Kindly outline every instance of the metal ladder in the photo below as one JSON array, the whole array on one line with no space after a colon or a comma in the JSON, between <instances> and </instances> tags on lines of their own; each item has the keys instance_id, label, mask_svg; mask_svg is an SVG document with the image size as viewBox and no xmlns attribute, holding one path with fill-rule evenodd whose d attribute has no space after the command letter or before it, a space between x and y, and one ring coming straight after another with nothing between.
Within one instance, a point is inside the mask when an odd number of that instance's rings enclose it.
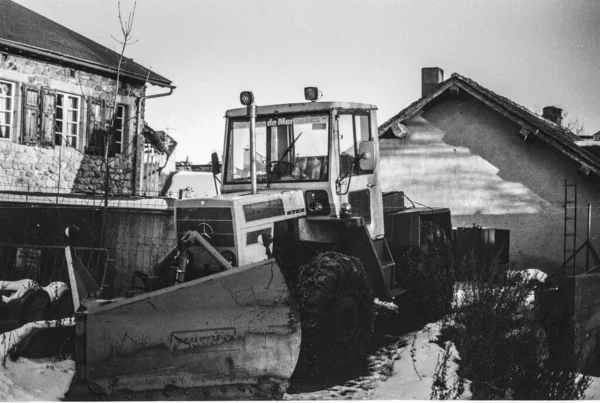
<instances>
[{"instance_id":1,"label":"metal ladder","mask_svg":"<svg viewBox=\"0 0 600 403\"><path fill-rule=\"evenodd\" d=\"M575 275L576 265L576 256L572 256L576 251L577 217L577 180L570 183L565 178L564 220L564 256L563 275L567 276L567 270L571 270L571 275ZM571 256L573 257L569 260L568 260Z\"/></svg>"}]
</instances>

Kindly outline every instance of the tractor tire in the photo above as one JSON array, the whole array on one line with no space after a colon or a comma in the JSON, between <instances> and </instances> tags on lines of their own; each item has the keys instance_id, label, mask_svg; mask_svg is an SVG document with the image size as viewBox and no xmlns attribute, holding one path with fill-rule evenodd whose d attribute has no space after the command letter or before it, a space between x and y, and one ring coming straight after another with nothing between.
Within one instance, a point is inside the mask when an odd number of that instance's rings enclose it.
<instances>
[{"instance_id":1,"label":"tractor tire","mask_svg":"<svg viewBox=\"0 0 600 403\"><path fill-rule=\"evenodd\" d=\"M396 277L400 286L408 291L397 303L401 312L410 319L425 323L439 319L448 313L451 308L454 291L455 274L451 243L444 230L438 225L432 222L424 221L421 226L420 246L406 249L396 253L397 268Z\"/></svg>"},{"instance_id":2,"label":"tractor tire","mask_svg":"<svg viewBox=\"0 0 600 403\"><path fill-rule=\"evenodd\" d=\"M313 261L300 267L298 283L295 289L295 294L300 310L302 337L301 351L297 371L305 376L314 377L328 375L334 376L351 368L356 368L365 362L363 353L371 336L373 323L373 308L374 298L369 277L358 259L335 252L325 252L315 257Z\"/></svg>"}]
</instances>

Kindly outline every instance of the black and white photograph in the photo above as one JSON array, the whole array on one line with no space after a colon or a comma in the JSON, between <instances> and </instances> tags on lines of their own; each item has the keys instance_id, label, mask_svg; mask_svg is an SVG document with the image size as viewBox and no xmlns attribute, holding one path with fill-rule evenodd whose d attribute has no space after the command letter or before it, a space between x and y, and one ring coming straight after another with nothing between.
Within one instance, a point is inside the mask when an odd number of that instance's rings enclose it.
<instances>
[{"instance_id":1,"label":"black and white photograph","mask_svg":"<svg viewBox=\"0 0 600 403\"><path fill-rule=\"evenodd\" d=\"M600 0L0 0L0 401L40 401L457 400L600 400Z\"/></svg>"}]
</instances>

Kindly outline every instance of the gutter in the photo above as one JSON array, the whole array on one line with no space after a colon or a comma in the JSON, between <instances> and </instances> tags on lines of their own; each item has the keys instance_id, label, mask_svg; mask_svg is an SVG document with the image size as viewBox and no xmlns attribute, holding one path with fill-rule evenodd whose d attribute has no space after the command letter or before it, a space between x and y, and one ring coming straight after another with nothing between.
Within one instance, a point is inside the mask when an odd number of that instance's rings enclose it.
<instances>
[{"instance_id":1,"label":"gutter","mask_svg":"<svg viewBox=\"0 0 600 403\"><path fill-rule=\"evenodd\" d=\"M148 99L171 96L176 87L177 86L169 85L169 91L165 93L156 94L138 97L136 101L136 110L137 108L136 117L136 134L138 141L142 134L143 126L141 123L141 110L142 102ZM141 195L143 191L143 172L144 168L143 163L143 155L144 151L143 148L141 150L142 160L139 165L139 173L136 171L133 177L136 182L133 187L136 191L134 194ZM140 150L138 148L138 152L135 153L136 160L134 166L137 169L138 162L137 159L140 154ZM137 179L139 176L139 180Z\"/></svg>"},{"instance_id":2,"label":"gutter","mask_svg":"<svg viewBox=\"0 0 600 403\"><path fill-rule=\"evenodd\" d=\"M54 59L67 63L69 63L85 67L98 71L111 74L116 74L118 69L107 67L98 63L97 63L74 57L65 55L61 53L48 50L28 45L21 44L8 40L0 38L0 46L5 46L9 48L12 48L37 55ZM120 73L129 78L145 82L148 81L149 83L163 87L172 87L171 82L167 80L163 81L149 78L149 77L134 73L122 70Z\"/></svg>"}]
</instances>

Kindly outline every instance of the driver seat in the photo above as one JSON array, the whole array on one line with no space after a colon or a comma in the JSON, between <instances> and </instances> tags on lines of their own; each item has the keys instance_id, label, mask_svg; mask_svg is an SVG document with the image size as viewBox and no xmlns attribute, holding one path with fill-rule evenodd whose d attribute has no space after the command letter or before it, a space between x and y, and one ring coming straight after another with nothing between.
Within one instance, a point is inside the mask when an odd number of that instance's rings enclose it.
<instances>
[{"instance_id":1,"label":"driver seat","mask_svg":"<svg viewBox=\"0 0 600 403\"><path fill-rule=\"evenodd\" d=\"M291 164L286 162L281 162L283 163L273 164L271 168L271 174L275 176L273 177L280 178L286 176L291 176L292 172L295 166Z\"/></svg>"}]
</instances>

